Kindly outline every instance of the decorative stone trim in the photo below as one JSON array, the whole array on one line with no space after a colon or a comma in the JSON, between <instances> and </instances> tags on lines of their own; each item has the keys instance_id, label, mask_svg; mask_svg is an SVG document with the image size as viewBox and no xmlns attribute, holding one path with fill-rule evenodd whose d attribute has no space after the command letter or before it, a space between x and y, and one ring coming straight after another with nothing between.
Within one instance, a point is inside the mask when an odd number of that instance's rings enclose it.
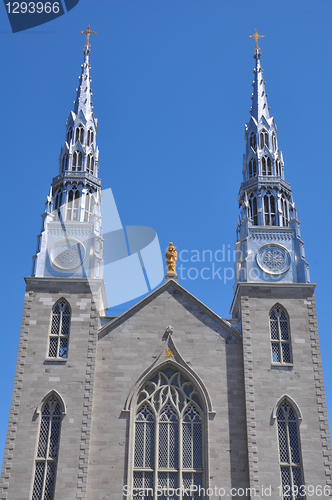
<instances>
[{"instance_id":1,"label":"decorative stone trim","mask_svg":"<svg viewBox=\"0 0 332 500\"><path fill-rule=\"evenodd\" d=\"M81 432L81 439L79 461L79 467L76 498L82 500L86 500L87 496L87 488L88 472L90 445L90 441L92 421L92 414L93 396L95 372L97 342L98 336L98 315L97 308L94 302L91 300L91 305L90 326L88 344L86 368L85 387L83 406L83 414Z\"/></svg>"},{"instance_id":2,"label":"decorative stone trim","mask_svg":"<svg viewBox=\"0 0 332 500\"><path fill-rule=\"evenodd\" d=\"M306 303L308 310L310 336L313 365L317 402L317 408L320 425L321 443L322 451L324 458L326 480L326 484L332 488L332 458L331 445L328 420L324 384L320 351L316 309L314 294L313 296L308 297Z\"/></svg>"},{"instance_id":3,"label":"decorative stone trim","mask_svg":"<svg viewBox=\"0 0 332 500\"><path fill-rule=\"evenodd\" d=\"M12 468L13 451L15 443L16 434L20 403L22 385L27 345L29 330L31 305L32 305L34 294L33 292L26 292L23 313L21 332L19 343L17 362L14 381L13 392L10 411L7 434L0 483L0 500L4 500L8 498L8 494L11 466Z\"/></svg>"},{"instance_id":4,"label":"decorative stone trim","mask_svg":"<svg viewBox=\"0 0 332 500\"><path fill-rule=\"evenodd\" d=\"M243 352L244 372L245 394L246 414L247 434L248 452L249 472L250 488L255 488L255 498L260 499L260 489L258 469L258 461L256 431L255 403L254 392L253 370L252 349L252 344L250 320L250 311L249 296L241 296L241 303L242 326L243 340Z\"/></svg>"},{"instance_id":5,"label":"decorative stone trim","mask_svg":"<svg viewBox=\"0 0 332 500\"><path fill-rule=\"evenodd\" d=\"M293 230L291 229L287 231L283 230L284 231L280 231L274 230L275 231L261 229L255 230L251 228L250 231L250 236L252 240L266 241L291 241L293 238Z\"/></svg>"}]
</instances>

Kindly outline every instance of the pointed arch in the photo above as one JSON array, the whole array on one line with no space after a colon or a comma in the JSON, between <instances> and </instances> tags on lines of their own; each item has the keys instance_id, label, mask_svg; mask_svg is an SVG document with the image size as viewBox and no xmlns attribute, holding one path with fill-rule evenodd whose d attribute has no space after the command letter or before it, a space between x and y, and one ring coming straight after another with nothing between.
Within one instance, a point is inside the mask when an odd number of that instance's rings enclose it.
<instances>
[{"instance_id":1,"label":"pointed arch","mask_svg":"<svg viewBox=\"0 0 332 500\"><path fill-rule=\"evenodd\" d=\"M269 313L270 336L271 342L271 348L272 364L292 364L293 358L292 360L291 337L289 316L286 309L277 302L271 309Z\"/></svg>"},{"instance_id":2,"label":"pointed arch","mask_svg":"<svg viewBox=\"0 0 332 500\"><path fill-rule=\"evenodd\" d=\"M277 416L277 412L279 408L282 404L283 402L287 402L293 409L299 421L302 421L303 419L302 413L300 408L296 402L292 397L287 394L284 394L284 395L280 397L278 401L274 407L272 413L272 420L276 420Z\"/></svg>"},{"instance_id":3,"label":"pointed arch","mask_svg":"<svg viewBox=\"0 0 332 500\"><path fill-rule=\"evenodd\" d=\"M153 377L157 371L171 367L183 373L197 388L207 413L214 415L215 411L213 410L212 401L208 391L205 385L199 376L184 360L178 350L172 337L170 335L156 360L152 363L148 369L143 372L134 385L129 393L125 404L124 411L131 411L132 407L139 390L144 384L147 381ZM169 348L174 356L165 359L165 349Z\"/></svg>"},{"instance_id":4,"label":"pointed arch","mask_svg":"<svg viewBox=\"0 0 332 500\"><path fill-rule=\"evenodd\" d=\"M145 375L144 381L136 392L131 410L131 445L128 476L132 487L147 495L149 488L181 488L188 493L191 486L204 487L208 480L207 426L208 418L204 400L198 386L193 382L189 372L174 359L174 353L168 348L170 357L164 362L157 364L152 371Z\"/></svg>"},{"instance_id":5,"label":"pointed arch","mask_svg":"<svg viewBox=\"0 0 332 500\"><path fill-rule=\"evenodd\" d=\"M40 402L36 410L36 414L39 415L46 401L51 398L54 397L58 400L60 407L61 413L64 417L66 414L66 405L64 400L60 393L54 389L52 389L52 390L45 394L45 395Z\"/></svg>"},{"instance_id":6,"label":"pointed arch","mask_svg":"<svg viewBox=\"0 0 332 500\"><path fill-rule=\"evenodd\" d=\"M68 350L71 316L71 308L67 300L61 297L54 305L52 309L47 358L66 360L68 356Z\"/></svg>"},{"instance_id":7,"label":"pointed arch","mask_svg":"<svg viewBox=\"0 0 332 500\"><path fill-rule=\"evenodd\" d=\"M65 407L64 402L60 395L54 389L44 397L37 412L40 416L39 432L36 453L34 478L32 492L32 500L38 500L46 498L49 500L54 500L56 476L59 450L62 419L65 413Z\"/></svg>"},{"instance_id":8,"label":"pointed arch","mask_svg":"<svg viewBox=\"0 0 332 500\"><path fill-rule=\"evenodd\" d=\"M299 423L299 409L295 402L288 396L284 395L278 403L276 408L275 415L277 427L279 458L281 481L281 485L284 492L288 491L288 496L289 500L295 500L300 497L296 491L300 491L300 489L304 484Z\"/></svg>"}]
</instances>

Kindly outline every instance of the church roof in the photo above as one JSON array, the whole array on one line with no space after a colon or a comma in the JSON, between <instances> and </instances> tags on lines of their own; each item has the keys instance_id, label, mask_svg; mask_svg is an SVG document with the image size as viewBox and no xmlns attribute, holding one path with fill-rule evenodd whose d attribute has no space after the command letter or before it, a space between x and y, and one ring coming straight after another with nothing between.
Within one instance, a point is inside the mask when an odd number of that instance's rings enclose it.
<instances>
[{"instance_id":1,"label":"church roof","mask_svg":"<svg viewBox=\"0 0 332 500\"><path fill-rule=\"evenodd\" d=\"M168 290L174 289L181 294L200 309L208 316L227 331L231 335L237 339L242 339L240 333L235 329L231 325L228 321L222 318L210 309L198 299L175 281L174 279L167 279L165 283L127 311L102 327L99 331L98 339L101 339L109 333L115 328L126 321L131 317L164 292Z\"/></svg>"}]
</instances>

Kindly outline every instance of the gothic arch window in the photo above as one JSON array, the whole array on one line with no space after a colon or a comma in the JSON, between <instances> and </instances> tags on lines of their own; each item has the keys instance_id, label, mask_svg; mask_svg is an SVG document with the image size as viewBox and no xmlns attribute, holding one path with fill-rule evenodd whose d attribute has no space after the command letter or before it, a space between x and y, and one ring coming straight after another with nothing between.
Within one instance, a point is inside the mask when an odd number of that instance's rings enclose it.
<instances>
[{"instance_id":1,"label":"gothic arch window","mask_svg":"<svg viewBox=\"0 0 332 500\"><path fill-rule=\"evenodd\" d=\"M160 488L166 490L170 488L182 488L189 493L190 485L203 486L204 481L203 454L203 433L204 415L201 400L193 384L178 371L169 368L165 368L144 384L138 394L135 415L135 429L133 467L133 488L145 494L144 498L153 498L152 489ZM169 498L166 492L162 498Z\"/></svg>"},{"instance_id":2,"label":"gothic arch window","mask_svg":"<svg viewBox=\"0 0 332 500\"><path fill-rule=\"evenodd\" d=\"M74 187L73 189L69 191L68 195L67 212L66 219L69 220L78 221L79 219L79 213L80 203L79 205L80 194L79 190Z\"/></svg>"},{"instance_id":3,"label":"gothic arch window","mask_svg":"<svg viewBox=\"0 0 332 500\"><path fill-rule=\"evenodd\" d=\"M262 159L262 175L272 175L271 159L268 157L264 156Z\"/></svg>"},{"instance_id":4,"label":"gothic arch window","mask_svg":"<svg viewBox=\"0 0 332 500\"><path fill-rule=\"evenodd\" d=\"M75 131L75 143L79 140L83 145L84 135L84 127L81 125L77 127Z\"/></svg>"},{"instance_id":5,"label":"gothic arch window","mask_svg":"<svg viewBox=\"0 0 332 500\"><path fill-rule=\"evenodd\" d=\"M68 155L66 152L62 159L62 172L65 172L63 171L68 170L68 159L69 161Z\"/></svg>"},{"instance_id":6,"label":"gothic arch window","mask_svg":"<svg viewBox=\"0 0 332 500\"><path fill-rule=\"evenodd\" d=\"M87 192L85 196L85 213L84 218L85 222L91 221L90 220L94 210L94 198L92 193L91 192Z\"/></svg>"},{"instance_id":7,"label":"gothic arch window","mask_svg":"<svg viewBox=\"0 0 332 500\"><path fill-rule=\"evenodd\" d=\"M67 359L68 353L69 331L70 331L71 311L68 302L64 299L60 299L53 307L52 312L51 327L49 339L48 358L54 358Z\"/></svg>"},{"instance_id":8,"label":"gothic arch window","mask_svg":"<svg viewBox=\"0 0 332 500\"><path fill-rule=\"evenodd\" d=\"M301 495L301 487L304 483L303 478L302 462L300 445L299 428L298 419L295 411L291 404L285 399L279 406L277 413L278 441L279 445L279 454L281 478L283 493L283 498L289 500L298 500L305 497Z\"/></svg>"},{"instance_id":9,"label":"gothic arch window","mask_svg":"<svg viewBox=\"0 0 332 500\"><path fill-rule=\"evenodd\" d=\"M290 333L289 318L285 309L278 304L276 304L270 312L270 335L271 339L272 361L273 363L286 364L292 363L292 356L290 338Z\"/></svg>"},{"instance_id":10,"label":"gothic arch window","mask_svg":"<svg viewBox=\"0 0 332 500\"><path fill-rule=\"evenodd\" d=\"M92 129L93 128L89 128L87 135L87 146L89 146L93 144L94 140L94 133Z\"/></svg>"},{"instance_id":11,"label":"gothic arch window","mask_svg":"<svg viewBox=\"0 0 332 500\"><path fill-rule=\"evenodd\" d=\"M289 215L288 204L287 200L283 197L281 198L282 216L282 225L285 226L289 226Z\"/></svg>"},{"instance_id":12,"label":"gothic arch window","mask_svg":"<svg viewBox=\"0 0 332 500\"><path fill-rule=\"evenodd\" d=\"M72 139L73 132L72 127L70 127L67 132L67 141L66 141L68 144L69 145Z\"/></svg>"},{"instance_id":13,"label":"gothic arch window","mask_svg":"<svg viewBox=\"0 0 332 500\"><path fill-rule=\"evenodd\" d=\"M72 170L75 171L81 171L82 167L82 152L78 151L75 151L73 154L72 166Z\"/></svg>"},{"instance_id":14,"label":"gothic arch window","mask_svg":"<svg viewBox=\"0 0 332 500\"><path fill-rule=\"evenodd\" d=\"M62 412L60 402L56 396L52 394L43 405L41 411L41 416L38 445L35 463L35 470L33 487L32 500L53 500L54 498L57 467L59 444L60 440L61 422Z\"/></svg>"},{"instance_id":15,"label":"gothic arch window","mask_svg":"<svg viewBox=\"0 0 332 500\"><path fill-rule=\"evenodd\" d=\"M93 175L94 169L94 158L92 154L89 154L87 157L87 172Z\"/></svg>"},{"instance_id":16,"label":"gothic arch window","mask_svg":"<svg viewBox=\"0 0 332 500\"><path fill-rule=\"evenodd\" d=\"M264 129L260 134L260 149L263 149L265 144L268 148L269 143L268 142L268 134Z\"/></svg>"},{"instance_id":17,"label":"gothic arch window","mask_svg":"<svg viewBox=\"0 0 332 500\"><path fill-rule=\"evenodd\" d=\"M276 151L277 150L276 137L274 133L272 133L272 141L273 151Z\"/></svg>"},{"instance_id":18,"label":"gothic arch window","mask_svg":"<svg viewBox=\"0 0 332 500\"><path fill-rule=\"evenodd\" d=\"M257 199L256 197L252 192L250 196L249 195L250 213L254 225L258 225L258 221L257 204Z\"/></svg>"},{"instance_id":19,"label":"gothic arch window","mask_svg":"<svg viewBox=\"0 0 332 500\"><path fill-rule=\"evenodd\" d=\"M251 178L256 177L257 173L257 166L256 159L251 159L249 163L249 178Z\"/></svg>"},{"instance_id":20,"label":"gothic arch window","mask_svg":"<svg viewBox=\"0 0 332 500\"><path fill-rule=\"evenodd\" d=\"M277 176L281 176L281 163L279 159L277 159L276 162L276 174Z\"/></svg>"},{"instance_id":21,"label":"gothic arch window","mask_svg":"<svg viewBox=\"0 0 332 500\"><path fill-rule=\"evenodd\" d=\"M275 198L273 194L269 191L268 191L264 197L264 209L265 221L265 225L270 225L275 226L276 224L276 217L275 202Z\"/></svg>"},{"instance_id":22,"label":"gothic arch window","mask_svg":"<svg viewBox=\"0 0 332 500\"><path fill-rule=\"evenodd\" d=\"M256 139L256 135L253 131L250 136L250 146L256 153L257 148Z\"/></svg>"}]
</instances>

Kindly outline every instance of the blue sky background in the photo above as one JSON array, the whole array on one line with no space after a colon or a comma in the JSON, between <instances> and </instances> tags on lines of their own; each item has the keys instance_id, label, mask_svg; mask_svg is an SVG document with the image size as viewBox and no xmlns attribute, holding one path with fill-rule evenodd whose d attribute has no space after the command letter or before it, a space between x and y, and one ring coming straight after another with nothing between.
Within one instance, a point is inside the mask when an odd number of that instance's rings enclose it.
<instances>
[{"instance_id":1,"label":"blue sky background","mask_svg":"<svg viewBox=\"0 0 332 500\"><path fill-rule=\"evenodd\" d=\"M260 42L269 105L278 127L278 142L284 156L286 180L291 183L300 221L312 282L318 284L316 294L324 375L330 421L332 417L332 366L330 360L332 344L329 311L331 304L331 142L332 34L331 30L332 6L331 0L291 2L282 0L277 2L237 0L80 0L78 6L57 20L22 33L12 34L4 6L0 6L1 72L1 158L3 231L1 250L3 285L1 289L1 342L2 348L0 398L0 461L3 454L15 367L25 287L23 277L30 274L45 201L52 178L57 174L60 146L64 143L66 118L73 107L85 40L79 33L89 24L99 34L91 38L91 69L94 111L99 121L97 141L100 151L100 175L105 189L111 186L123 225L149 225L157 231L163 253L171 239L179 250L202 250L234 249L239 209L237 199L241 178L244 144L244 123L249 120L254 62L253 57L254 42L246 37L256 29L267 37ZM188 279L187 270L179 283L221 316L229 317L233 281ZM233 268L233 262L215 264L222 277L225 267ZM188 262L183 267L201 268L212 263Z\"/></svg>"}]
</instances>

